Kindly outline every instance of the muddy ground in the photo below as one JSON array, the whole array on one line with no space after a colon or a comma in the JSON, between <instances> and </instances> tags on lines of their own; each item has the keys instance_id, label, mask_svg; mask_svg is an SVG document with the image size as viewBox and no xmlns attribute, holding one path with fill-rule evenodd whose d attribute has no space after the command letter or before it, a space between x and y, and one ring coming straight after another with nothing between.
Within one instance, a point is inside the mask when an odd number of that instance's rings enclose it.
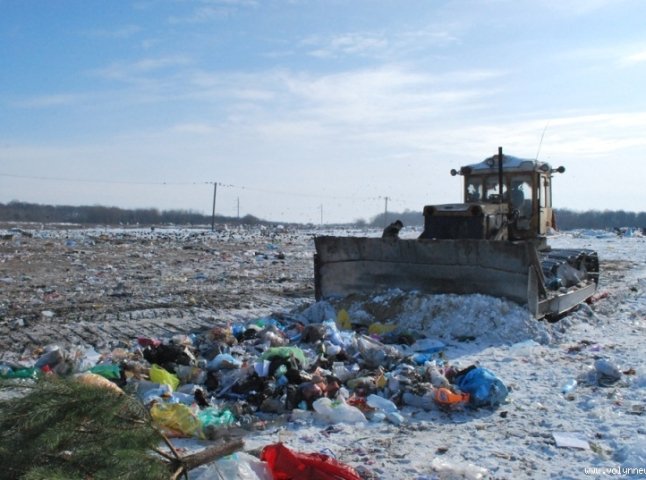
<instances>
[{"instance_id":1,"label":"muddy ground","mask_svg":"<svg viewBox=\"0 0 646 480\"><path fill-rule=\"evenodd\" d=\"M163 336L205 329L224 322L249 319L314 301L312 234L281 229L240 228L209 230L163 229L133 229L15 228L5 225L0 235L0 353L16 356L50 344L86 345L101 349L128 345L139 336Z\"/></svg>"}]
</instances>

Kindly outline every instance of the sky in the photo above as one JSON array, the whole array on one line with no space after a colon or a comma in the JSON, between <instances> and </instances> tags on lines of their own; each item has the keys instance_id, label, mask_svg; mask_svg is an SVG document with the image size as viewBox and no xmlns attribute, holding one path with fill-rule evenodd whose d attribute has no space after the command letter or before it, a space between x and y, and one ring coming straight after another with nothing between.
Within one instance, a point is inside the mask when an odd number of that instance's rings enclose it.
<instances>
[{"instance_id":1,"label":"sky","mask_svg":"<svg viewBox=\"0 0 646 480\"><path fill-rule=\"evenodd\" d=\"M217 215L251 215L279 222L339 223L371 218L382 212L421 211L424 205L459 202L462 197L461 177L450 177L449 170L491 157L501 145L505 153L567 167L554 181L554 206L576 210L646 211L646 2L641 0L123 0L0 0L0 204L12 201L60 205L92 205L194 211L211 215L215 182Z\"/></svg>"}]
</instances>

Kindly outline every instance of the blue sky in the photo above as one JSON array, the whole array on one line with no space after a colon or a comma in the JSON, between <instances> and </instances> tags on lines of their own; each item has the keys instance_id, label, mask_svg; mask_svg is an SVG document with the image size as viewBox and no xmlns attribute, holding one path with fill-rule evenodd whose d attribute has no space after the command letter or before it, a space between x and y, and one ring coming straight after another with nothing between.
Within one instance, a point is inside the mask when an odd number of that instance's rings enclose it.
<instances>
[{"instance_id":1,"label":"blue sky","mask_svg":"<svg viewBox=\"0 0 646 480\"><path fill-rule=\"evenodd\" d=\"M421 210L425 204L456 202L461 196L460 179L449 176L449 169L480 161L502 146L508 154L544 160L568 170L555 180L555 205L562 208L646 210L646 151L646 2L641 0L315 1L206 0L66 1L0 0L0 203L14 200L63 205L103 205L133 208L188 209L210 214L214 181L219 182L216 211L225 215L249 214L276 221L321 222L345 222L382 213L388 196L389 211Z\"/></svg>"}]
</instances>

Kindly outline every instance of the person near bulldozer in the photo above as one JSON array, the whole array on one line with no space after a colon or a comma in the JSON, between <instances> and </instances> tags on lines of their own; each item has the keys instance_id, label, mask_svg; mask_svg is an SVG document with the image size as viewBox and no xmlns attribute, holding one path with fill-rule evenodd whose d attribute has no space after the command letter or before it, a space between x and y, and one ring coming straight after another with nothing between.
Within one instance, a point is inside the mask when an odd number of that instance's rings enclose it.
<instances>
[{"instance_id":1,"label":"person near bulldozer","mask_svg":"<svg viewBox=\"0 0 646 480\"><path fill-rule=\"evenodd\" d=\"M382 238L399 238L399 231L403 228L403 224L400 219L396 221L387 226L383 231Z\"/></svg>"}]
</instances>

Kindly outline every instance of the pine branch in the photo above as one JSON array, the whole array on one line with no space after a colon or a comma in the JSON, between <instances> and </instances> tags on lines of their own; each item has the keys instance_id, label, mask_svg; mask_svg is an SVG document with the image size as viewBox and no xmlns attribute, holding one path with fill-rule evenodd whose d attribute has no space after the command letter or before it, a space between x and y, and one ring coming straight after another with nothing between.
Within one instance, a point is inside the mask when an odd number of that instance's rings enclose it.
<instances>
[{"instance_id":1,"label":"pine branch","mask_svg":"<svg viewBox=\"0 0 646 480\"><path fill-rule=\"evenodd\" d=\"M240 439L210 447L191 455L182 456L164 434L154 425L147 409L136 399L104 388L56 378L45 378L29 386L20 385L21 396L0 401L0 465L11 465L10 469L5 469L3 478L14 480L53 478L61 479L118 478L126 480L139 478L168 480L169 475L175 480L183 476L188 480L188 471L241 449L245 443ZM166 453L159 448L160 440L170 449ZM1 381L0 389L7 388Z\"/></svg>"}]
</instances>

